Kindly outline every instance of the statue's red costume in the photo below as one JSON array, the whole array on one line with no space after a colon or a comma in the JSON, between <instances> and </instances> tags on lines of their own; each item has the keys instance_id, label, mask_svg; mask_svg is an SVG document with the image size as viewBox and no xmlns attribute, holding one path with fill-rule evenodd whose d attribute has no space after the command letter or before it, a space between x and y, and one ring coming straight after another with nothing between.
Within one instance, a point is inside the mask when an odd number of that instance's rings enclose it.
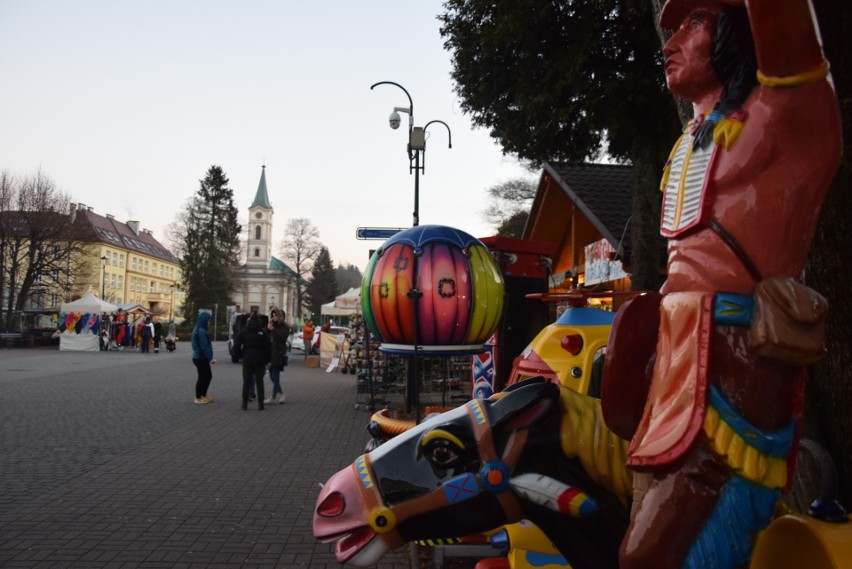
<instances>
[{"instance_id":1,"label":"statue's red costume","mask_svg":"<svg viewBox=\"0 0 852 569\"><path fill-rule=\"evenodd\" d=\"M621 567L693 567L715 516L735 474L745 480L746 493L782 489L786 483L786 458L795 452L795 428L800 411L803 368L755 356L747 341L748 319L733 323L724 319L726 302L747 304L760 279L801 276L824 197L841 159L840 115L808 0L748 0L744 1L669 0L662 10L661 25L675 32L664 47L666 80L671 91L693 103L695 117L673 149L664 177L661 231L669 240L668 278L661 292L663 296L656 360L647 405L630 448L629 466L645 474L634 505L631 524L622 546ZM734 110L720 113L716 107L724 88L710 60L719 15L744 3L753 35L759 82ZM705 120L714 121L713 141L698 149L692 140ZM739 532L766 523L759 512ZM790 441L780 445L756 440L784 436Z\"/></svg>"}]
</instances>

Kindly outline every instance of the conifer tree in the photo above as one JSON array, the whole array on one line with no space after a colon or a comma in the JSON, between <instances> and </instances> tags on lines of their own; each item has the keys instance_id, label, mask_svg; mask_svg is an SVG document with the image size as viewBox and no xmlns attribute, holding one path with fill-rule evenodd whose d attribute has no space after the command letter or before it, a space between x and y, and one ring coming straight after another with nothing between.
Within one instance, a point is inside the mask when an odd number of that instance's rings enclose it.
<instances>
[{"instance_id":1,"label":"conifer tree","mask_svg":"<svg viewBox=\"0 0 852 569\"><path fill-rule=\"evenodd\" d=\"M233 202L233 190L228 186L229 181L222 168L215 165L209 168L204 179L200 180L200 187L187 206L184 218L185 228L183 233L181 249L183 253L182 265L185 295L183 310L186 318L194 321L200 308L213 309L216 304L222 310L231 302L230 296L235 284L235 270L239 264L241 226L238 221L238 212Z\"/></svg>"},{"instance_id":2,"label":"conifer tree","mask_svg":"<svg viewBox=\"0 0 852 569\"><path fill-rule=\"evenodd\" d=\"M311 273L311 279L308 283L306 293L308 305L313 314L320 314L322 304L333 301L340 292L338 288L335 269L332 262L328 249L326 247L322 247L314 263Z\"/></svg>"}]
</instances>

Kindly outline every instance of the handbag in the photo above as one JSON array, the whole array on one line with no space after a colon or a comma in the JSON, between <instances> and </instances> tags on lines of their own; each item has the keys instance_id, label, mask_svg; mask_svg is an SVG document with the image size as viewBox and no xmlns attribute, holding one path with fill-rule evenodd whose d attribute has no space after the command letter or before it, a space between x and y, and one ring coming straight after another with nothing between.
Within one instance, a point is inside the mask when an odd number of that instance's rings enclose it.
<instances>
[{"instance_id":1,"label":"handbag","mask_svg":"<svg viewBox=\"0 0 852 569\"><path fill-rule=\"evenodd\" d=\"M789 277L762 279L756 286L754 295L755 307L749 334L749 346L758 356L775 360L781 363L801 367L815 363L826 354L825 337L825 320L828 304L825 298L817 292Z\"/></svg>"}]
</instances>

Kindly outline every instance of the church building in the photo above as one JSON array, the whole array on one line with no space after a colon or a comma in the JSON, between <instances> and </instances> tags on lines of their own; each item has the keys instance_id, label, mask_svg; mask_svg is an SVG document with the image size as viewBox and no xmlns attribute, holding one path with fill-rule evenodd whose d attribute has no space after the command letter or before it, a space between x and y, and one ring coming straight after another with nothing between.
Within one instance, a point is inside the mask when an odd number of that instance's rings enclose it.
<instances>
[{"instance_id":1,"label":"church building","mask_svg":"<svg viewBox=\"0 0 852 569\"><path fill-rule=\"evenodd\" d=\"M246 263L240 267L237 288L233 296L237 312L249 312L255 310L262 314L268 315L273 308L283 309L290 324L296 321L299 315L296 309L296 280L298 276L291 268L272 254L273 246L273 208L269 200L264 165L255 197L248 210L246 249Z\"/></svg>"}]
</instances>

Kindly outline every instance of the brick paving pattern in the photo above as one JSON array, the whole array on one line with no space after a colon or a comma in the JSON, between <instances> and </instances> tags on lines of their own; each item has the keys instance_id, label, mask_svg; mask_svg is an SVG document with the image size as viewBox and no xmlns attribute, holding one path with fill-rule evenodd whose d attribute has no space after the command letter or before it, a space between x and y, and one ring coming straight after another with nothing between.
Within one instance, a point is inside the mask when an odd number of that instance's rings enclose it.
<instances>
[{"instance_id":1,"label":"brick paving pattern","mask_svg":"<svg viewBox=\"0 0 852 569\"><path fill-rule=\"evenodd\" d=\"M215 401L208 405L193 404L195 373L185 342L176 352L145 355L133 352L70 353L51 348L0 350L0 568L176 568L297 567L338 568L329 544L318 543L311 535L312 509L321 483L363 451L370 412L355 407L354 376L306 368L298 355L282 376L287 404L240 411L240 366L229 362L224 342L218 342L210 392ZM385 558L377 567L389 569L409 568L408 551L403 549Z\"/></svg>"}]
</instances>

